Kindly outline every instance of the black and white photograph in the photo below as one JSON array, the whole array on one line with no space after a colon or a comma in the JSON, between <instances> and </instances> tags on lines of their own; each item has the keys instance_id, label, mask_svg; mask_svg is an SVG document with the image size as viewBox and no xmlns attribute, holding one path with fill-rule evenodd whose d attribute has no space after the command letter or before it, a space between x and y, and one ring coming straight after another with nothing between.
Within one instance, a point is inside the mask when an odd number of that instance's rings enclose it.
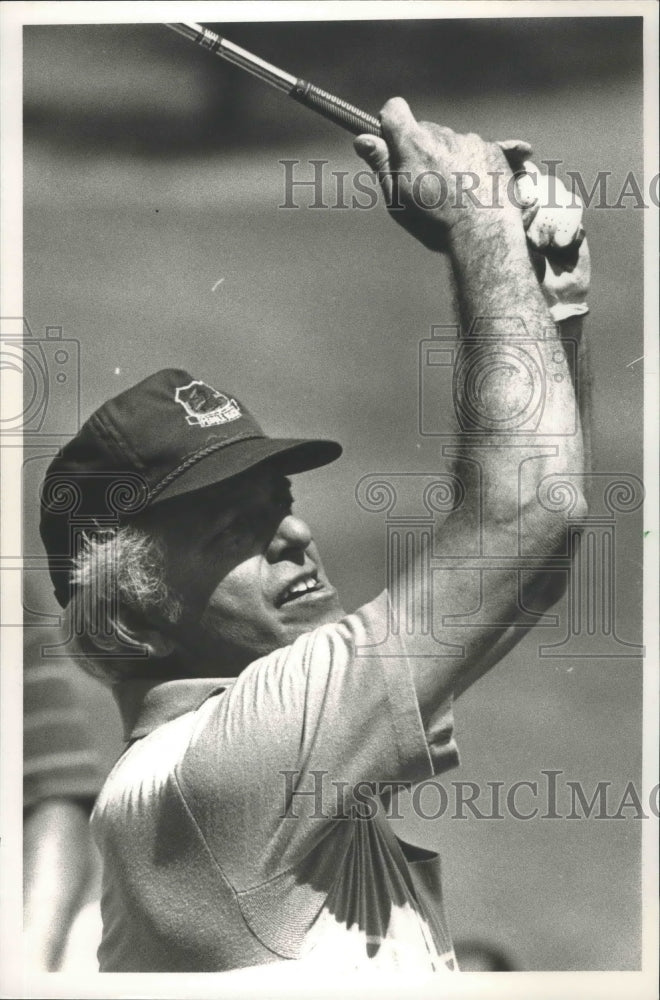
<instances>
[{"instance_id":1,"label":"black and white photograph","mask_svg":"<svg viewBox=\"0 0 660 1000\"><path fill-rule=\"evenodd\" d=\"M658 7L650 2L3 3L1 379L2 539L2 995L59 997L563 997L658 996L658 490L657 439Z\"/></svg>"}]
</instances>

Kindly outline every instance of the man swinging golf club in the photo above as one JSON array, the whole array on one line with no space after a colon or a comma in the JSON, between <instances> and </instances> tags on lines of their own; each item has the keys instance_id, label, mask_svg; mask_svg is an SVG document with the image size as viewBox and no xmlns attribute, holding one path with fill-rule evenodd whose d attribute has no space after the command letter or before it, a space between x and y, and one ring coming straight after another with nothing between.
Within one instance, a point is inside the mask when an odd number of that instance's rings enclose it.
<instances>
[{"instance_id":1,"label":"man swinging golf club","mask_svg":"<svg viewBox=\"0 0 660 1000\"><path fill-rule=\"evenodd\" d=\"M535 366L493 367L480 398L479 425L463 422L453 473L461 496L433 539L434 549L462 571L438 574L433 590L433 636L426 656L410 655L391 622L388 590L348 616L325 572L309 526L293 512L288 476L332 462L342 450L335 442L269 438L228 387L214 388L212 377L166 368L101 406L52 463L44 484L41 529L57 597L70 611L88 668L113 685L129 743L99 797L91 823L104 860L102 971L205 972L294 960L333 970L369 967L443 971L457 968L442 906L438 858L397 838L380 804L397 785L421 781L457 765L451 700L504 656L528 628L518 583L505 558L528 552L524 586L536 609L547 608L560 597L564 576L543 571L549 557L566 550L566 514L543 500L544 483L585 471L584 434L575 432L576 375L562 344L568 330L578 340L588 280L588 251L576 224L568 235L537 201L518 204L507 198L485 212L495 171L507 182L530 152L523 143L498 145L415 120L404 100L395 97L381 111L383 136L358 136L355 149L380 176L386 195L396 175L401 210L393 217L428 248L448 254L455 282L466 350L482 351L485 373L492 352L512 351L523 329L535 346ZM479 624L461 629L460 648L442 616L480 605ZM534 426L508 432L529 393L544 395ZM450 194L441 204L417 197L425 178L441 176ZM529 257L526 230L550 253L540 281ZM470 558L479 532L485 551L503 558L483 574ZM457 174L476 176L475 198L455 198ZM90 529L75 533L61 498L67 489L76 496L75 517ZM469 413L468 383L457 379L455 405ZM451 644L456 655L432 656L434 642ZM573 257L552 260L552 249L569 244ZM126 494L118 525L111 520L122 488ZM403 562L397 586L408 587L411 567ZM586 509L578 490L571 516Z\"/></svg>"}]
</instances>

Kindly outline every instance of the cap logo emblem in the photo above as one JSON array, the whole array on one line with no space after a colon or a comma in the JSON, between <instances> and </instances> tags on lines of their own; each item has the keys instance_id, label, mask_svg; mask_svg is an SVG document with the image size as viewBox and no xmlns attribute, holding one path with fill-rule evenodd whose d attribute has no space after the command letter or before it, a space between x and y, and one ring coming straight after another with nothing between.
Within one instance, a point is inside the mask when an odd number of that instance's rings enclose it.
<instances>
[{"instance_id":1,"label":"cap logo emblem","mask_svg":"<svg viewBox=\"0 0 660 1000\"><path fill-rule=\"evenodd\" d=\"M183 407L187 414L186 420L189 425L195 425L201 427L207 427L227 423L240 418L242 414L237 402L200 380L194 380L187 385L176 389L174 400Z\"/></svg>"}]
</instances>

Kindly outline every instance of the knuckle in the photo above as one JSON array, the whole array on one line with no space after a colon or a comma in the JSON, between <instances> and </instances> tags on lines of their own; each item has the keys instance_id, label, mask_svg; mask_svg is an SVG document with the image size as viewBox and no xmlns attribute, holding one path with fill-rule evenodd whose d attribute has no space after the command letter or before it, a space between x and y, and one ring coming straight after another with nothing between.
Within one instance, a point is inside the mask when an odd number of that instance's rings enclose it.
<instances>
[{"instance_id":1,"label":"knuckle","mask_svg":"<svg viewBox=\"0 0 660 1000\"><path fill-rule=\"evenodd\" d=\"M451 128L433 123L429 122L421 122L420 124L423 128L432 133L435 137L444 139L445 140L449 140L455 137L456 133Z\"/></svg>"},{"instance_id":2,"label":"knuckle","mask_svg":"<svg viewBox=\"0 0 660 1000\"><path fill-rule=\"evenodd\" d=\"M408 105L404 98L399 96L395 96L388 99L383 106L380 113L388 116L394 114L408 110Z\"/></svg>"}]
</instances>

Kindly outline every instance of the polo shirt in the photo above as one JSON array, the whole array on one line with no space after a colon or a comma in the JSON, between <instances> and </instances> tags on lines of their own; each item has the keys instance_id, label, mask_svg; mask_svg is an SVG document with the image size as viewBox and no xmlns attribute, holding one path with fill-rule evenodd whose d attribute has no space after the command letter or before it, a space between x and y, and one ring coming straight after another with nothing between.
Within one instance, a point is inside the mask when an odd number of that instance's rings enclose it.
<instances>
[{"instance_id":1,"label":"polo shirt","mask_svg":"<svg viewBox=\"0 0 660 1000\"><path fill-rule=\"evenodd\" d=\"M294 643L255 661L235 678L125 681L116 692L130 744L107 779L92 815L92 828L104 861L102 905L103 936L99 951L100 971L210 972L284 961L306 963L333 971L367 968L453 971L456 962L442 907L439 857L398 839L386 815L387 782L419 782L458 764L450 701L441 705L424 731L403 642L388 633L389 598L384 594L352 615L299 637Z\"/></svg>"}]
</instances>

